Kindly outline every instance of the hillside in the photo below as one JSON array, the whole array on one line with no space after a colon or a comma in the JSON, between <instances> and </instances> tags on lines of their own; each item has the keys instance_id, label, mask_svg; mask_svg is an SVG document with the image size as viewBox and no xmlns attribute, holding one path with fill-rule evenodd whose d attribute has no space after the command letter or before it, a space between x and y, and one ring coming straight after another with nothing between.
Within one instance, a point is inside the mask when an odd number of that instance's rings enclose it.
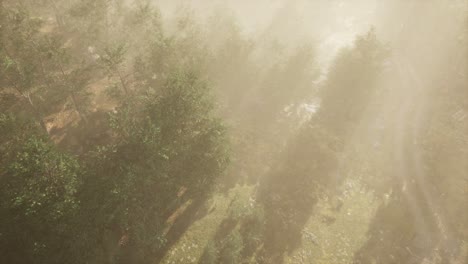
<instances>
[{"instance_id":1,"label":"hillside","mask_svg":"<svg viewBox=\"0 0 468 264\"><path fill-rule=\"evenodd\" d=\"M0 0L0 258L2 263L103 263L128 264L153 263L248 264L350 263L468 264L468 2L460 0L396 1L359 0L347 1L249 1L63 0Z\"/></svg>"}]
</instances>

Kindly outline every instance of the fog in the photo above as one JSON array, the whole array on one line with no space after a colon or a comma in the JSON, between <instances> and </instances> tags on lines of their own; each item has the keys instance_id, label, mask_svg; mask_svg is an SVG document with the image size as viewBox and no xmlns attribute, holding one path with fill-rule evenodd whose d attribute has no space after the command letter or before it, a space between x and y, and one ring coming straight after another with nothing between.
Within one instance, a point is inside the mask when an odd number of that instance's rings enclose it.
<instances>
[{"instance_id":1,"label":"fog","mask_svg":"<svg viewBox=\"0 0 468 264\"><path fill-rule=\"evenodd\" d=\"M223 0L219 1L189 1L180 0L176 1L158 1L163 16L170 18L180 9L189 10L200 19L205 21L217 11L228 17L233 17L244 34L259 41L270 41L274 39L284 45L293 46L300 45L305 42L313 42L317 47L322 61L326 64L339 48L351 44L355 36L368 30L378 21L379 10L384 5L379 1L360 0L351 2L335 0L329 1L308 1L304 0L284 1L280 0L240 1Z\"/></svg>"},{"instance_id":2,"label":"fog","mask_svg":"<svg viewBox=\"0 0 468 264\"><path fill-rule=\"evenodd\" d=\"M63 0L0 0L0 207L0 255L10 263L198 263L203 264L228 263L353 263L468 264L468 0L453 0Z\"/></svg>"}]
</instances>

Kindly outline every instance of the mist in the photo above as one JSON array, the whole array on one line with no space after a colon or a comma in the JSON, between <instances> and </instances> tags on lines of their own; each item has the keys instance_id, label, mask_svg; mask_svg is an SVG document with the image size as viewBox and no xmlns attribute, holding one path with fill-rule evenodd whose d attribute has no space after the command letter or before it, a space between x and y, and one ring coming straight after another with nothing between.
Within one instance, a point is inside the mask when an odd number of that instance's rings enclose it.
<instances>
[{"instance_id":1,"label":"mist","mask_svg":"<svg viewBox=\"0 0 468 264\"><path fill-rule=\"evenodd\" d=\"M259 0L255 1L209 0L0 0L0 258L9 263L198 263L202 264L257 263L364 263L465 264L468 260L468 2L463 0Z\"/></svg>"}]
</instances>

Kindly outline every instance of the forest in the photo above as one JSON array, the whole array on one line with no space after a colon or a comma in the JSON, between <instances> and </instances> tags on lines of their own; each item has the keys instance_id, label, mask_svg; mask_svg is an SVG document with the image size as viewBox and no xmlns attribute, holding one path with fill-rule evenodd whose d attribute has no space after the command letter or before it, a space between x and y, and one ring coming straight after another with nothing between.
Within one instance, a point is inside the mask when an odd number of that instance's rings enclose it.
<instances>
[{"instance_id":1,"label":"forest","mask_svg":"<svg viewBox=\"0 0 468 264\"><path fill-rule=\"evenodd\" d=\"M29 0L0 0L0 264L308 264L468 264L468 0Z\"/></svg>"}]
</instances>

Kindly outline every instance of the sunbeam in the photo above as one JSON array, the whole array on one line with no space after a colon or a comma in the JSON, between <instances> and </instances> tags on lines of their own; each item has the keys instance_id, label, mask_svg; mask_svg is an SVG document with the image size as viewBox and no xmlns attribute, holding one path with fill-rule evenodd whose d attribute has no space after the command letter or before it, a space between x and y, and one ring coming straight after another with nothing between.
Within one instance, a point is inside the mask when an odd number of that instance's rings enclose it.
<instances>
[{"instance_id":1,"label":"sunbeam","mask_svg":"<svg viewBox=\"0 0 468 264\"><path fill-rule=\"evenodd\" d=\"M0 259L2 263L175 264L298 264L302 263L345 264L468 264L468 0L51 0L0 0Z\"/></svg>"}]
</instances>

